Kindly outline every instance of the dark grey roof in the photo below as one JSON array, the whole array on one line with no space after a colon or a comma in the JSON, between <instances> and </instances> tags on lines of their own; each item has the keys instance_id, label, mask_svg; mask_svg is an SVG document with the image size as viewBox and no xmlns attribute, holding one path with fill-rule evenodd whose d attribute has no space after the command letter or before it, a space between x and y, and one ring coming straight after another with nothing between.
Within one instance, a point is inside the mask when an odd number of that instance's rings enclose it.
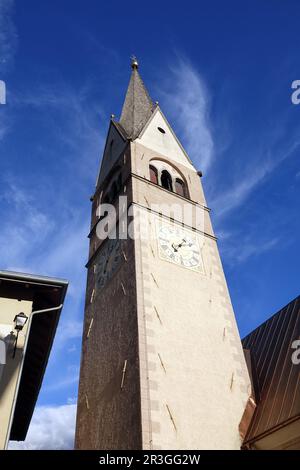
<instances>
[{"instance_id":1,"label":"dark grey roof","mask_svg":"<svg viewBox=\"0 0 300 470\"><path fill-rule=\"evenodd\" d=\"M138 72L137 67L133 67L131 76L125 99L122 110L120 121L121 126L126 132L128 138L132 139L136 138L150 117L154 108L153 103Z\"/></svg>"},{"instance_id":2,"label":"dark grey roof","mask_svg":"<svg viewBox=\"0 0 300 470\"><path fill-rule=\"evenodd\" d=\"M18 272L5 270L0 270L0 281L5 279L6 280L10 280L11 282L22 283L26 281L32 284L56 285L68 287L68 281L65 279L51 277L25 273Z\"/></svg>"},{"instance_id":3,"label":"dark grey roof","mask_svg":"<svg viewBox=\"0 0 300 470\"><path fill-rule=\"evenodd\" d=\"M255 393L256 408L244 441L244 446L250 444L271 433L290 422L300 417L299 365L294 365L291 359L293 351L292 344L294 340L299 339L300 331L300 295L286 306L257 328L242 340L243 348L250 350L253 386Z\"/></svg>"}]
</instances>

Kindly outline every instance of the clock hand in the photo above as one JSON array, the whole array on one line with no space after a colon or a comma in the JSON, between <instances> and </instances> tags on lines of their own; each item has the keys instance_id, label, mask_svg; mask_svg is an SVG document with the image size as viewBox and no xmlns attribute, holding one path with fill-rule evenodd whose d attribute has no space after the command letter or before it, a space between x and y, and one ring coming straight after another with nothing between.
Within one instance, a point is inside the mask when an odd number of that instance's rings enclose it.
<instances>
[{"instance_id":1,"label":"clock hand","mask_svg":"<svg viewBox=\"0 0 300 470\"><path fill-rule=\"evenodd\" d=\"M113 253L113 249L114 249L111 245L109 248L107 257L104 268L103 273L106 274L107 266L110 260Z\"/></svg>"},{"instance_id":2,"label":"clock hand","mask_svg":"<svg viewBox=\"0 0 300 470\"><path fill-rule=\"evenodd\" d=\"M179 247L180 249L183 245L184 247L184 244L186 241L184 238L181 243L179 243L176 247L174 243L172 243L172 248L175 249L173 250L177 252Z\"/></svg>"},{"instance_id":3,"label":"clock hand","mask_svg":"<svg viewBox=\"0 0 300 470\"><path fill-rule=\"evenodd\" d=\"M191 242L187 243L187 242L184 238L181 243L176 247L178 248L183 246L187 246L191 247L192 245L192 243Z\"/></svg>"},{"instance_id":4,"label":"clock hand","mask_svg":"<svg viewBox=\"0 0 300 470\"><path fill-rule=\"evenodd\" d=\"M182 244L186 243L186 241L184 238L180 244L178 244L178 248L180 248L182 246L184 245Z\"/></svg>"},{"instance_id":5,"label":"clock hand","mask_svg":"<svg viewBox=\"0 0 300 470\"><path fill-rule=\"evenodd\" d=\"M181 248L183 246L192 246L192 243L191 242L187 243L186 239L182 239L182 242L177 245L177 246L173 243L172 242L172 247L175 252L179 251L178 250L178 248Z\"/></svg>"},{"instance_id":6,"label":"clock hand","mask_svg":"<svg viewBox=\"0 0 300 470\"><path fill-rule=\"evenodd\" d=\"M108 257L105 264L103 272L105 275L107 267L110 257Z\"/></svg>"}]
</instances>

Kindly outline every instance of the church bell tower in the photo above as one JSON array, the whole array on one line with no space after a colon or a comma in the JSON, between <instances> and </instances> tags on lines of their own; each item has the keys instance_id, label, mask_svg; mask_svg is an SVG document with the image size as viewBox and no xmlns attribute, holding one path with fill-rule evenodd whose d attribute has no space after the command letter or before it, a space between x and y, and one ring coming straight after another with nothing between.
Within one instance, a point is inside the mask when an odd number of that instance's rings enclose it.
<instances>
[{"instance_id":1,"label":"church bell tower","mask_svg":"<svg viewBox=\"0 0 300 470\"><path fill-rule=\"evenodd\" d=\"M196 170L157 103L153 103L139 74L137 60L133 58L130 80L119 122L112 115L92 204L89 257L87 265L87 282L75 445L77 449L182 449L240 449L241 443L239 425L251 392L250 382L218 249L200 179L201 173ZM115 216L110 216L109 207L115 211ZM103 231L110 235L104 238Z\"/></svg>"}]
</instances>

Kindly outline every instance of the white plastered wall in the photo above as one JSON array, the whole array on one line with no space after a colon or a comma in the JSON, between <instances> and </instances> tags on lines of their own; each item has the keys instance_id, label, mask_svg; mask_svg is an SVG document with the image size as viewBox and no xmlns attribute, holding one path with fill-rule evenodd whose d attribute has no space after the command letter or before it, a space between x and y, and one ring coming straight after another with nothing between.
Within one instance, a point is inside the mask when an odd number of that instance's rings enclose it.
<instances>
[{"instance_id":1,"label":"white plastered wall","mask_svg":"<svg viewBox=\"0 0 300 470\"><path fill-rule=\"evenodd\" d=\"M23 329L19 334L15 357L13 357L14 344L16 332L14 329L14 319L16 315L22 312L29 317L31 313L32 306L32 302L23 300L19 301L14 299L0 298L0 340L5 341L6 353L5 362L2 366L2 372L0 382L0 450L5 447L12 409L15 397L16 390L20 369L23 359L23 349L29 320L25 325Z\"/></svg>"}]
</instances>

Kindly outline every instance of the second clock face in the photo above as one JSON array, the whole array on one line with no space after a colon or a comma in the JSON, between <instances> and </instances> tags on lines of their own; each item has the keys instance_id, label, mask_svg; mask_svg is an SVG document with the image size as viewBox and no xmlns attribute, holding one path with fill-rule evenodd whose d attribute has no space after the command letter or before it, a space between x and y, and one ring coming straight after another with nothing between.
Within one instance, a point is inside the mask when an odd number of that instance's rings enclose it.
<instances>
[{"instance_id":1,"label":"second clock face","mask_svg":"<svg viewBox=\"0 0 300 470\"><path fill-rule=\"evenodd\" d=\"M187 268L197 270L203 272L203 267L201 254L198 241L196 236L190 232L175 226L162 225L158 227L158 237L159 253L162 258Z\"/></svg>"},{"instance_id":2,"label":"second clock face","mask_svg":"<svg viewBox=\"0 0 300 470\"><path fill-rule=\"evenodd\" d=\"M96 288L101 289L112 276L118 267L120 263L121 259L121 254L120 243L118 239L108 239L105 243L103 247L100 251L95 261L95 284Z\"/></svg>"}]
</instances>

